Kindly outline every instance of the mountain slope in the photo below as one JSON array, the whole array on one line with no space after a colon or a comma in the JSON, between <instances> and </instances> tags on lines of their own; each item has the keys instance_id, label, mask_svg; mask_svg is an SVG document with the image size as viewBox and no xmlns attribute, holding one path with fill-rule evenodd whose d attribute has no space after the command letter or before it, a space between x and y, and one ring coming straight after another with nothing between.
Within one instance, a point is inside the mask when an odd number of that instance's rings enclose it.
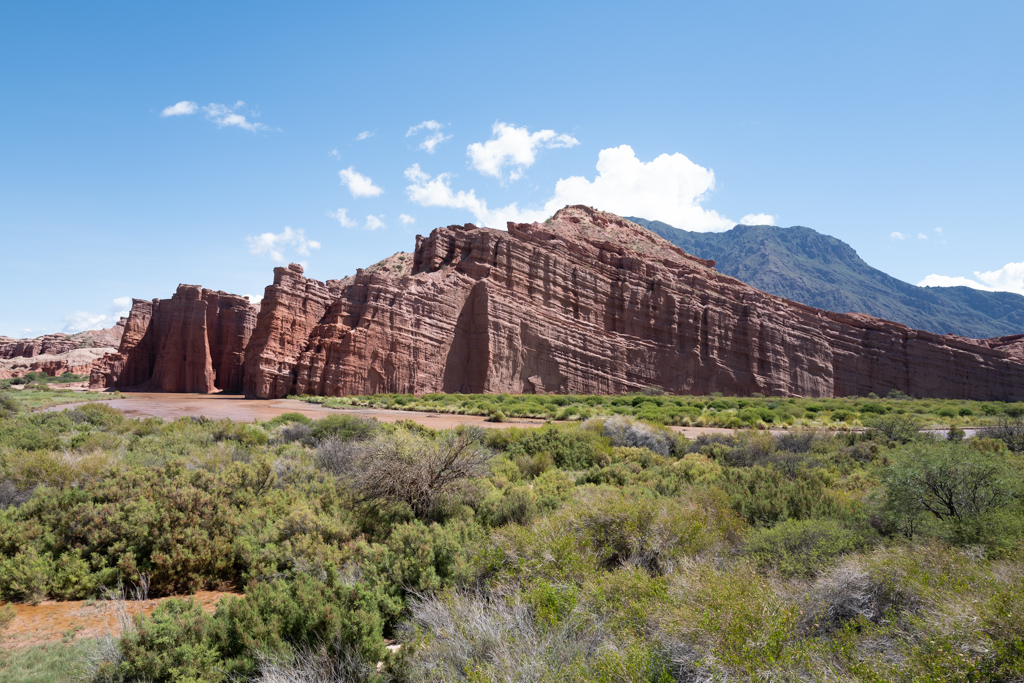
<instances>
[{"instance_id":1,"label":"mountain slope","mask_svg":"<svg viewBox=\"0 0 1024 683\"><path fill-rule=\"evenodd\" d=\"M724 233L700 233L681 230L662 222L630 217L630 219L696 256L715 260L720 271L764 291L798 302L832 311L865 313L938 334L952 333L973 338L987 338L1024 333L1024 296L1003 292L987 292L964 287L919 287L896 279L868 265L847 243L805 227L738 226Z\"/></svg>"}]
</instances>

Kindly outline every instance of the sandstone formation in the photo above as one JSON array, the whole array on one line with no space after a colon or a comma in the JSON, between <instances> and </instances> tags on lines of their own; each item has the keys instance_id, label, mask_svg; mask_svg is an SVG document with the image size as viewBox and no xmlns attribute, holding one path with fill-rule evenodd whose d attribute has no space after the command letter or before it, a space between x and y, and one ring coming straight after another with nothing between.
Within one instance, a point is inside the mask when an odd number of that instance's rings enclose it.
<instances>
[{"instance_id":1,"label":"sandstone formation","mask_svg":"<svg viewBox=\"0 0 1024 683\"><path fill-rule=\"evenodd\" d=\"M82 375L89 375L96 361L114 349L108 348L90 348L79 348L55 354L41 354L30 357L17 357L9 359L0 359L0 379L22 376L30 372L44 373L52 377L59 376L69 372Z\"/></svg>"},{"instance_id":2,"label":"sandstone formation","mask_svg":"<svg viewBox=\"0 0 1024 683\"><path fill-rule=\"evenodd\" d=\"M280 397L290 393L294 385L293 370L297 359L308 344L311 331L320 322L331 303L342 295L343 281L321 282L303 277L303 268L297 264L291 264L287 268L279 267L274 269L274 283L265 290L256 326L245 352L244 393L250 397Z\"/></svg>"},{"instance_id":3,"label":"sandstone formation","mask_svg":"<svg viewBox=\"0 0 1024 683\"><path fill-rule=\"evenodd\" d=\"M70 335L61 333L56 333L29 339L14 339L0 336L0 359L30 358L42 355L56 355L82 348L116 348L120 342L126 320L122 318L112 328L86 331Z\"/></svg>"},{"instance_id":4,"label":"sandstone formation","mask_svg":"<svg viewBox=\"0 0 1024 683\"><path fill-rule=\"evenodd\" d=\"M240 385L249 398L275 398L294 393L333 395L397 392L623 393L654 385L673 393L761 394L783 396L847 396L900 390L912 396L1013 400L1024 400L1024 337L980 341L932 334L864 315L826 312L769 295L716 271L713 262L695 258L637 225L613 215L578 206L565 208L544 224L509 224L507 232L466 225L435 229L428 238L418 237L414 255L398 254L347 279L322 282L305 278L301 267L276 268L249 339L245 330L251 307L219 304L231 296L182 286L171 301L135 302L120 350L95 377L100 386L143 384L162 390L206 391Z\"/></svg>"},{"instance_id":5,"label":"sandstone formation","mask_svg":"<svg viewBox=\"0 0 1024 683\"><path fill-rule=\"evenodd\" d=\"M90 385L96 388L135 388L169 392L210 393L216 390L239 391L242 386L244 352L256 322L256 310L245 297L203 289L195 285L180 285L171 299L147 301L135 299L127 321L119 350L102 358L93 369Z\"/></svg>"}]
</instances>

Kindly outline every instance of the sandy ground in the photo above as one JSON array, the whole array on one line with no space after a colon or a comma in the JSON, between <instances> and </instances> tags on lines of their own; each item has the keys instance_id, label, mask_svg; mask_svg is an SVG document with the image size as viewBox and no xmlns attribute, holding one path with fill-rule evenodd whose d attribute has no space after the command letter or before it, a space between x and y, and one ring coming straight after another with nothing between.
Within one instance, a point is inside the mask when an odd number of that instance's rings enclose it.
<instances>
[{"instance_id":1,"label":"sandy ground","mask_svg":"<svg viewBox=\"0 0 1024 683\"><path fill-rule=\"evenodd\" d=\"M486 422L483 416L443 414L423 412L353 408L334 409L293 399L246 399L238 395L210 394L129 393L122 398L104 402L133 418L156 417L171 420L186 416L204 416L211 419L229 418L236 421L269 420L283 413L296 412L314 419L341 412L362 417L372 417L382 422L394 422L402 420L412 420L419 424L436 429L446 429L462 424L473 424L488 428L499 428L510 425L521 426L535 426L543 424L543 420L511 419L503 423ZM82 404L72 403L54 407L50 410L61 410L75 407Z\"/></svg>"},{"instance_id":2,"label":"sandy ground","mask_svg":"<svg viewBox=\"0 0 1024 683\"><path fill-rule=\"evenodd\" d=\"M91 638L118 632L117 611L115 604L106 600L88 601L45 601L35 605L15 604L17 615L3 631L0 647L11 649L60 642L66 638ZM202 591L193 596L207 612L213 612L218 601L225 596L240 594L217 591ZM129 614L151 613L162 600L153 599L142 601L127 601L123 603Z\"/></svg>"},{"instance_id":3,"label":"sandy ground","mask_svg":"<svg viewBox=\"0 0 1024 683\"><path fill-rule=\"evenodd\" d=\"M463 424L471 424L486 428L523 427L536 427L545 423L539 419L511 418L501 423L488 422L481 416L423 412L356 408L329 408L293 399L246 399L238 395L210 394L129 393L123 398L104 402L124 412L127 416L135 418L156 417L171 420L186 416L204 416L211 419L229 418L236 421L269 420L283 413L292 412L300 413L314 419L341 412L390 423L408 419L434 429L448 429ZM710 427L670 427L675 431L691 437L703 434L730 434L735 430ZM81 404L72 403L53 407L48 410L69 409ZM784 433L779 430L771 430L778 433Z\"/></svg>"}]
</instances>

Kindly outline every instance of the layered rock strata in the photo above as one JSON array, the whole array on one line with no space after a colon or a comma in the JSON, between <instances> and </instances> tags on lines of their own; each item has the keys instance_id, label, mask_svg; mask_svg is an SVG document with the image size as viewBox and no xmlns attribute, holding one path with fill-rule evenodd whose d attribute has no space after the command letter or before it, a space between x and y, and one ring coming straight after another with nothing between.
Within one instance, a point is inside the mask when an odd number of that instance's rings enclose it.
<instances>
[{"instance_id":1,"label":"layered rock strata","mask_svg":"<svg viewBox=\"0 0 1024 683\"><path fill-rule=\"evenodd\" d=\"M621 393L655 385L673 393L762 394L784 396L840 396L885 393L895 388L916 396L1024 400L1024 366L994 344L919 332L868 316L832 314L771 296L715 271L712 262L696 259L626 220L582 207L568 207L546 224L509 225L508 232L453 225L418 240L411 272L396 275L388 271L358 274L311 332L293 370L295 385L247 386L248 396L275 397L291 392L328 395L398 392Z\"/></svg>"},{"instance_id":2,"label":"layered rock strata","mask_svg":"<svg viewBox=\"0 0 1024 683\"><path fill-rule=\"evenodd\" d=\"M112 328L93 330L72 334L56 333L28 339L16 339L0 336L0 359L30 358L42 355L58 355L82 348L116 348L120 341L126 322L126 318L121 318Z\"/></svg>"},{"instance_id":3,"label":"layered rock strata","mask_svg":"<svg viewBox=\"0 0 1024 683\"><path fill-rule=\"evenodd\" d=\"M244 394L249 397L282 397L292 392L295 382L294 372L297 359L309 343L310 332L321 320L332 302L340 297L345 283L337 280L322 282L304 277L302 265L292 264L274 269L274 283L265 289L256 326L245 352Z\"/></svg>"},{"instance_id":4,"label":"layered rock strata","mask_svg":"<svg viewBox=\"0 0 1024 683\"><path fill-rule=\"evenodd\" d=\"M236 392L242 389L244 353L256 321L256 310L245 297L203 289L195 285L180 285L170 300L134 300L118 352L104 357L94 366L90 384L96 388L135 388L169 392L209 393L219 390Z\"/></svg>"},{"instance_id":5,"label":"layered rock strata","mask_svg":"<svg viewBox=\"0 0 1024 683\"><path fill-rule=\"evenodd\" d=\"M336 395L396 392L623 393L654 385L673 393L761 394L780 396L842 396L899 391L923 397L1024 400L1024 344L1019 337L982 341L930 334L864 315L826 312L769 295L715 271L713 262L695 258L637 225L613 215L577 206L565 208L544 224L509 224L507 232L467 226L440 228L417 240L415 254L398 254L344 280L319 281L306 278L298 265L277 269L252 326L253 309L241 298L183 285L171 301L135 302L119 353L109 357L109 368L93 374L99 386L144 384L169 391L201 391L240 386L249 398L277 398L293 393Z\"/></svg>"}]
</instances>

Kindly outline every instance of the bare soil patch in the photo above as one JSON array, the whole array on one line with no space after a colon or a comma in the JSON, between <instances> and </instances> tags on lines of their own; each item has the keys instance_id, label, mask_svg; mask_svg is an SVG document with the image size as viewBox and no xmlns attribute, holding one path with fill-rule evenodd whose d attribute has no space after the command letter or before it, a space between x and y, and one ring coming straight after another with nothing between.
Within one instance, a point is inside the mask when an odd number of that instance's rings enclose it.
<instances>
[{"instance_id":1,"label":"bare soil patch","mask_svg":"<svg viewBox=\"0 0 1024 683\"><path fill-rule=\"evenodd\" d=\"M116 606L113 602L106 600L88 601L45 601L35 605L15 604L17 615L3 631L0 648L11 649L56 643L75 638L95 638L117 630ZM202 605L205 611L212 613L220 599L226 596L241 594L221 591L200 591L192 597ZM127 600L124 604L129 614L152 613L159 603L168 598L139 601Z\"/></svg>"}]
</instances>

